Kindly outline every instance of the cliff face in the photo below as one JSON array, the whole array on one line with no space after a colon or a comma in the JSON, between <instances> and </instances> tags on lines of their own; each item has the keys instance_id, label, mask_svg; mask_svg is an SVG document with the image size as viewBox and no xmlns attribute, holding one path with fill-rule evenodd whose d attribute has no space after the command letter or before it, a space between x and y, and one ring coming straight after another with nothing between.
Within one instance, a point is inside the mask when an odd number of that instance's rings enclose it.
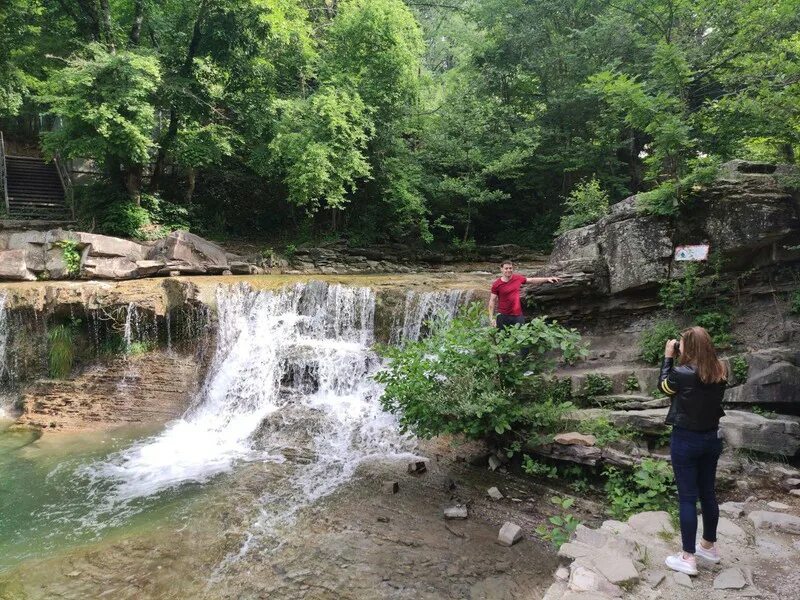
<instances>
[{"instance_id":1,"label":"cliff face","mask_svg":"<svg viewBox=\"0 0 800 600\"><path fill-rule=\"evenodd\" d=\"M570 317L637 311L658 307L658 289L665 280L680 275L684 264L674 259L675 247L687 244L709 244L711 256L719 263L719 276L739 283L746 293L759 293L790 290L796 285L793 276L800 267L800 207L797 196L782 183L792 172L790 168L742 161L733 161L723 165L718 179L685 207L679 216L672 218L643 215L637 211L635 196L614 205L609 214L595 224L566 232L557 239L547 266L540 274L560 274L564 280L560 285L528 289L527 304L541 306L548 315Z\"/></svg>"}]
</instances>

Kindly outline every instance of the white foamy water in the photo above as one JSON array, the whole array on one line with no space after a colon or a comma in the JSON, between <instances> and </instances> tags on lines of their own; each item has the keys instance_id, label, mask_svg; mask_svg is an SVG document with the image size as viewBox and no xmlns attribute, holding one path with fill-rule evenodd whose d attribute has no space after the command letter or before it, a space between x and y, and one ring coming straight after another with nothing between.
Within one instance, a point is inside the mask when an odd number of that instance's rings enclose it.
<instances>
[{"instance_id":1,"label":"white foamy water","mask_svg":"<svg viewBox=\"0 0 800 600\"><path fill-rule=\"evenodd\" d=\"M11 368L7 361L8 349L10 333L10 329L8 321L8 315L6 307L7 297L4 292L0 292L0 418L4 417L10 401L8 394L7 386L12 378Z\"/></svg>"},{"instance_id":2,"label":"white foamy water","mask_svg":"<svg viewBox=\"0 0 800 600\"><path fill-rule=\"evenodd\" d=\"M459 290L441 290L425 292L408 291L406 295L404 312L402 323L395 327L392 336L392 342L396 344L406 341L418 341L423 334L427 320L434 318L453 318L460 307L470 301L471 291Z\"/></svg>"},{"instance_id":3,"label":"white foamy water","mask_svg":"<svg viewBox=\"0 0 800 600\"><path fill-rule=\"evenodd\" d=\"M305 503L328 493L349 477L360 461L370 457L403 454L412 449L410 441L397 433L396 419L380 410L378 401L381 389L370 376L380 364L372 350L375 297L371 290L312 282L277 292L253 290L246 286L217 289L219 323L216 352L203 388L184 417L168 426L164 432L88 468L89 477L112 483L111 504L149 496L184 483L203 482L245 460L284 460L280 450L287 445L285 432L278 441L270 434L269 419L280 416L292 436L292 422L300 423L295 432L298 444L306 442L312 461L298 469L296 479L290 483Z\"/></svg>"}]
</instances>

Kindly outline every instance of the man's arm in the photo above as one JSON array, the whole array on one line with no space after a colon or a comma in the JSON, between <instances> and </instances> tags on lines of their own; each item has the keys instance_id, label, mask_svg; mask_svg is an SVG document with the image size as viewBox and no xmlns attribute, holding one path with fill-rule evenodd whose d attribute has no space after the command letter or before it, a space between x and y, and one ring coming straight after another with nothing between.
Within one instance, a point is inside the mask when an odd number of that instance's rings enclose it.
<instances>
[{"instance_id":1,"label":"man's arm","mask_svg":"<svg viewBox=\"0 0 800 600\"><path fill-rule=\"evenodd\" d=\"M553 284L561 282L561 278L557 277L526 277L525 283L532 284L538 284L549 283Z\"/></svg>"},{"instance_id":2,"label":"man's arm","mask_svg":"<svg viewBox=\"0 0 800 600\"><path fill-rule=\"evenodd\" d=\"M491 293L488 307L490 322L494 325L496 324L495 311L496 306L498 298L498 295L494 293Z\"/></svg>"}]
</instances>

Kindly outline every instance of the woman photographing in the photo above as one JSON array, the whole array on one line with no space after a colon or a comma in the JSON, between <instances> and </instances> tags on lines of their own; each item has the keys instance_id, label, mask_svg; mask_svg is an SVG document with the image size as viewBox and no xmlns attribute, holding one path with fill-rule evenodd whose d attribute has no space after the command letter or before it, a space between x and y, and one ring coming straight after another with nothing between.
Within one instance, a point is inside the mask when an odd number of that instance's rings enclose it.
<instances>
[{"instance_id":1,"label":"woman photographing","mask_svg":"<svg viewBox=\"0 0 800 600\"><path fill-rule=\"evenodd\" d=\"M724 364L719 360L708 332L703 327L692 327L682 332L679 340L669 340L666 344L659 382L660 389L672 398L666 421L672 428L670 446L671 458L679 499L679 513L683 552L668 557L665 561L668 568L691 575L697 575L696 555L715 563L720 561L716 540L719 510L715 492L715 482L717 463L722 450L722 443L718 436L719 419L724 415L721 405L727 381L727 371ZM704 534L696 546L697 523L696 503L700 499Z\"/></svg>"}]
</instances>

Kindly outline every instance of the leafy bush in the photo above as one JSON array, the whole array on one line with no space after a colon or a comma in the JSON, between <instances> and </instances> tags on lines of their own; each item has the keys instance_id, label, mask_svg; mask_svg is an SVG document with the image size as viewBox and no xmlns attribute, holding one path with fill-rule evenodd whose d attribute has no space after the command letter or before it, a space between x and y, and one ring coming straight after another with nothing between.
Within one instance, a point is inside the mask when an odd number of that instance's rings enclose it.
<instances>
[{"instance_id":1,"label":"leafy bush","mask_svg":"<svg viewBox=\"0 0 800 600\"><path fill-rule=\"evenodd\" d=\"M590 180L579 183L572 191L565 201L565 213L561 218L560 225L556 233L560 233L595 222L609 212L609 201L607 193L600 188L599 181L594 177Z\"/></svg>"},{"instance_id":2,"label":"leafy bush","mask_svg":"<svg viewBox=\"0 0 800 600\"><path fill-rule=\"evenodd\" d=\"M66 274L70 277L76 277L80 274L81 260L81 256L77 249L79 243L75 240L67 239L59 241L54 244L62 249L62 257L65 263L66 269Z\"/></svg>"},{"instance_id":3,"label":"leafy bush","mask_svg":"<svg viewBox=\"0 0 800 600\"><path fill-rule=\"evenodd\" d=\"M624 390L627 392L637 392L641 390L640 385L638 379L634 373L631 373L626 379L624 383Z\"/></svg>"},{"instance_id":4,"label":"leafy bush","mask_svg":"<svg viewBox=\"0 0 800 600\"><path fill-rule=\"evenodd\" d=\"M568 362L586 354L577 332L545 321L543 316L523 325L510 327L500 332L488 325L484 305L474 303L462 309L457 317L450 321L435 319L429 323L430 335L422 340L399 347L388 347L381 350L388 360L385 367L375 378L386 386L381 402L384 409L399 416L401 429L423 437L459 433L471 438L497 437L511 431L523 435L552 429L572 405L551 394L555 385L545 375L554 368L556 356ZM529 395L523 398L521 392L523 385L532 381L537 384L528 387ZM520 356L522 349L530 351L526 357Z\"/></svg>"},{"instance_id":5,"label":"leafy bush","mask_svg":"<svg viewBox=\"0 0 800 600\"><path fill-rule=\"evenodd\" d=\"M522 467L525 473L532 476L546 477L550 479L554 479L558 477L558 471L557 467L540 462L525 454L523 457L523 462Z\"/></svg>"},{"instance_id":6,"label":"leafy bush","mask_svg":"<svg viewBox=\"0 0 800 600\"><path fill-rule=\"evenodd\" d=\"M577 427L578 431L583 434L595 436L597 445L602 447L622 439L629 439L633 437L633 433L629 428L614 426L605 416L592 419L587 419L580 422Z\"/></svg>"},{"instance_id":7,"label":"leafy bush","mask_svg":"<svg viewBox=\"0 0 800 600\"><path fill-rule=\"evenodd\" d=\"M610 394L613 390L613 381L608 377L601 374L590 373L588 374L580 392L580 396L587 399L591 399L596 397Z\"/></svg>"},{"instance_id":8,"label":"leafy bush","mask_svg":"<svg viewBox=\"0 0 800 600\"><path fill-rule=\"evenodd\" d=\"M673 473L670 465L666 462L652 459L645 459L631 472L624 472L611 466L604 471L607 477L606 488L607 498L609 502L611 515L619 519L626 519L633 514L644 511L653 511L664 510L673 511L677 510L676 491Z\"/></svg>"},{"instance_id":9,"label":"leafy bush","mask_svg":"<svg viewBox=\"0 0 800 600\"><path fill-rule=\"evenodd\" d=\"M72 369L75 358L75 350L73 329L68 325L60 324L54 326L48 330L48 360L50 376L54 378L63 378L69 375Z\"/></svg>"},{"instance_id":10,"label":"leafy bush","mask_svg":"<svg viewBox=\"0 0 800 600\"><path fill-rule=\"evenodd\" d=\"M191 229L188 209L162 199L158 196L143 194L141 198L141 205L137 205L125 197L100 189L100 196L92 199L82 210L85 220L89 213L96 217L99 231L107 235L144 240L148 240L160 238L177 229L187 230Z\"/></svg>"},{"instance_id":11,"label":"leafy bush","mask_svg":"<svg viewBox=\"0 0 800 600\"><path fill-rule=\"evenodd\" d=\"M730 332L732 320L730 314L724 312L714 311L699 314L695 319L695 324L706 329L709 333L715 346L720 349L730 347L733 337Z\"/></svg>"},{"instance_id":12,"label":"leafy bush","mask_svg":"<svg viewBox=\"0 0 800 600\"><path fill-rule=\"evenodd\" d=\"M688 263L684 268L683 274L681 276L669 279L663 282L659 291L659 299L664 307L671 310L694 308L697 302L698 280L700 269L699 263Z\"/></svg>"},{"instance_id":13,"label":"leafy bush","mask_svg":"<svg viewBox=\"0 0 800 600\"><path fill-rule=\"evenodd\" d=\"M790 297L790 312L793 314L800 314L800 289L793 291Z\"/></svg>"},{"instance_id":14,"label":"leafy bush","mask_svg":"<svg viewBox=\"0 0 800 600\"><path fill-rule=\"evenodd\" d=\"M549 517L548 522L552 527L543 524L537 527L535 531L541 538L552 543L554 547L558 548L569 540L576 529L582 523L572 515L567 513ZM574 501L570 498L563 498L556 496L550 497L550 502L562 510L567 510L573 505Z\"/></svg>"},{"instance_id":15,"label":"leafy bush","mask_svg":"<svg viewBox=\"0 0 800 600\"><path fill-rule=\"evenodd\" d=\"M664 348L665 344L668 339L675 339L680 333L680 327L674 321L664 320L656 323L649 329L642 333L640 340L640 354L643 360L651 364L656 365L660 363L663 356Z\"/></svg>"}]
</instances>

